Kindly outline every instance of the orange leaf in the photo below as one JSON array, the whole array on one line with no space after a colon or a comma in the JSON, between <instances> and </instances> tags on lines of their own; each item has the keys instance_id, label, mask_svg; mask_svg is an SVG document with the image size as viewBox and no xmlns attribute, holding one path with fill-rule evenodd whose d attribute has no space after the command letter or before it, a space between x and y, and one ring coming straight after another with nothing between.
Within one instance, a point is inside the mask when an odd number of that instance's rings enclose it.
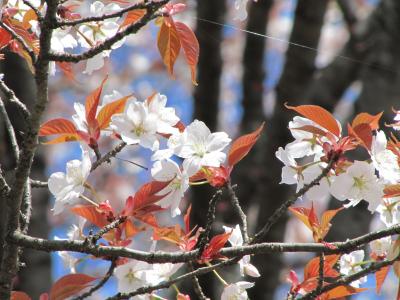
<instances>
[{"instance_id":1,"label":"orange leaf","mask_svg":"<svg viewBox=\"0 0 400 300\"><path fill-rule=\"evenodd\" d=\"M379 121L383 113L382 111L381 113L380 113L376 115L371 115L367 113L361 113L357 115L354 119L352 123L352 126L353 128L361 124L368 124L372 130L376 130L379 129Z\"/></svg>"},{"instance_id":2,"label":"orange leaf","mask_svg":"<svg viewBox=\"0 0 400 300\"><path fill-rule=\"evenodd\" d=\"M156 240L164 240L168 241L177 245L179 245L182 239L185 235L185 234L179 226L179 225L169 227L153 228L153 239Z\"/></svg>"},{"instance_id":3,"label":"orange leaf","mask_svg":"<svg viewBox=\"0 0 400 300\"><path fill-rule=\"evenodd\" d=\"M76 206L71 208L70 210L75 214L80 216L86 219L95 225L101 228L105 226L109 223L106 218L104 214L103 214L93 205L79 205L81 206Z\"/></svg>"},{"instance_id":4,"label":"orange leaf","mask_svg":"<svg viewBox=\"0 0 400 300\"><path fill-rule=\"evenodd\" d=\"M380 294L381 288L385 280L390 269L390 266L385 266L380 269L375 273L376 283L376 293L379 294Z\"/></svg>"},{"instance_id":5,"label":"orange leaf","mask_svg":"<svg viewBox=\"0 0 400 300\"><path fill-rule=\"evenodd\" d=\"M367 288L355 288L351 286L339 286L323 294L326 297L322 298L328 300L335 299L345 297L351 295L352 295L368 290Z\"/></svg>"},{"instance_id":6,"label":"orange leaf","mask_svg":"<svg viewBox=\"0 0 400 300\"><path fill-rule=\"evenodd\" d=\"M11 294L11 299L9 300L31 300L31 296L30 298L25 292L17 291L12 291Z\"/></svg>"},{"instance_id":7,"label":"orange leaf","mask_svg":"<svg viewBox=\"0 0 400 300\"><path fill-rule=\"evenodd\" d=\"M173 75L173 70L175 62L178 56L180 51L181 45L178 33L173 20L169 18L168 22L164 20L161 26L160 30L158 34L158 40L157 42L158 48L164 63L166 66L171 76Z\"/></svg>"},{"instance_id":8,"label":"orange leaf","mask_svg":"<svg viewBox=\"0 0 400 300\"><path fill-rule=\"evenodd\" d=\"M387 198L400 196L400 184L392 184L390 185L386 185L383 191L384 191L384 197Z\"/></svg>"},{"instance_id":9,"label":"orange leaf","mask_svg":"<svg viewBox=\"0 0 400 300\"><path fill-rule=\"evenodd\" d=\"M218 253L223 246L225 245L229 238L232 232L228 232L221 234L217 235L212 238L207 246L204 250L201 256L202 261L206 261L206 262L216 258L219 258L220 256Z\"/></svg>"},{"instance_id":10,"label":"orange leaf","mask_svg":"<svg viewBox=\"0 0 400 300\"><path fill-rule=\"evenodd\" d=\"M62 135L49 141L42 143L48 145L49 145L61 143L68 142L72 142L81 140L80 136L76 134L66 134Z\"/></svg>"},{"instance_id":11,"label":"orange leaf","mask_svg":"<svg viewBox=\"0 0 400 300\"><path fill-rule=\"evenodd\" d=\"M39 136L44 136L58 134L76 134L77 130L73 122L63 118L56 118L58 119L53 119L42 124L39 130Z\"/></svg>"},{"instance_id":12,"label":"orange leaf","mask_svg":"<svg viewBox=\"0 0 400 300\"><path fill-rule=\"evenodd\" d=\"M354 126L356 127L350 127L348 124L348 129L349 135L357 139L363 145L369 150L371 149L372 141L372 130L370 125L365 123L364 123Z\"/></svg>"},{"instance_id":13,"label":"orange leaf","mask_svg":"<svg viewBox=\"0 0 400 300\"><path fill-rule=\"evenodd\" d=\"M191 77L193 85L197 85L196 78L196 68L198 61L200 48L199 50L199 43L194 33L188 26L183 23L179 22L175 22L176 29L178 33L180 41L185 57L186 61L189 66L191 70Z\"/></svg>"},{"instance_id":14,"label":"orange leaf","mask_svg":"<svg viewBox=\"0 0 400 300\"><path fill-rule=\"evenodd\" d=\"M341 132L340 128L336 120L330 112L319 106L313 105L301 105L296 107L285 104L287 108L295 111L305 117L309 119L327 130L339 138Z\"/></svg>"},{"instance_id":15,"label":"orange leaf","mask_svg":"<svg viewBox=\"0 0 400 300\"><path fill-rule=\"evenodd\" d=\"M335 210L329 210L323 213L320 224L320 238L323 239L325 239L324 238L328 232L331 226L331 223L330 223L333 217L340 211L344 209L344 207L341 207Z\"/></svg>"},{"instance_id":16,"label":"orange leaf","mask_svg":"<svg viewBox=\"0 0 400 300\"><path fill-rule=\"evenodd\" d=\"M328 255L324 257L324 277L335 277L339 275L339 273L333 268L336 263L340 257L340 255ZM319 257L315 257L307 263L306 267L304 269L304 280L307 280L311 278L318 277L319 275Z\"/></svg>"},{"instance_id":17,"label":"orange leaf","mask_svg":"<svg viewBox=\"0 0 400 300\"><path fill-rule=\"evenodd\" d=\"M72 64L67 62L56 62L57 65L68 79L72 81L75 79L75 75L72 69Z\"/></svg>"},{"instance_id":18,"label":"orange leaf","mask_svg":"<svg viewBox=\"0 0 400 300\"><path fill-rule=\"evenodd\" d=\"M313 229L309 221L309 217L310 209L302 207L289 207L288 210L294 214L296 218L297 218L302 222L312 231L313 231Z\"/></svg>"},{"instance_id":19,"label":"orange leaf","mask_svg":"<svg viewBox=\"0 0 400 300\"><path fill-rule=\"evenodd\" d=\"M125 231L125 235L127 239L131 238L132 237L138 233L142 231L141 228L136 227L132 222L133 221L127 220L124 224Z\"/></svg>"},{"instance_id":20,"label":"orange leaf","mask_svg":"<svg viewBox=\"0 0 400 300\"><path fill-rule=\"evenodd\" d=\"M89 276L85 274L70 274L61 278L55 282L50 291L50 300L63 300L78 293L90 285L90 283L97 279L97 278Z\"/></svg>"},{"instance_id":21,"label":"orange leaf","mask_svg":"<svg viewBox=\"0 0 400 300\"><path fill-rule=\"evenodd\" d=\"M128 12L123 22L120 26L120 28L122 28L126 26L128 26L135 23L141 19L146 13L146 9L137 9Z\"/></svg>"},{"instance_id":22,"label":"orange leaf","mask_svg":"<svg viewBox=\"0 0 400 300\"><path fill-rule=\"evenodd\" d=\"M236 139L233 143L229 152L228 157L228 164L233 167L235 165L246 156L257 141L264 127L265 122L264 124L263 122L260 127L253 132L249 134L244 135Z\"/></svg>"},{"instance_id":23,"label":"orange leaf","mask_svg":"<svg viewBox=\"0 0 400 300\"><path fill-rule=\"evenodd\" d=\"M103 86L108 77L106 76L103 80L100 86L92 92L87 96L85 106L86 116L86 120L89 126L91 125L96 118L97 109L99 104L100 98L102 92Z\"/></svg>"},{"instance_id":24,"label":"orange leaf","mask_svg":"<svg viewBox=\"0 0 400 300\"><path fill-rule=\"evenodd\" d=\"M121 113L124 111L124 108L127 101L132 95L129 95L124 97L107 104L103 106L97 116L98 124L100 129L104 129L108 127L110 122L111 118L114 114Z\"/></svg>"}]
</instances>

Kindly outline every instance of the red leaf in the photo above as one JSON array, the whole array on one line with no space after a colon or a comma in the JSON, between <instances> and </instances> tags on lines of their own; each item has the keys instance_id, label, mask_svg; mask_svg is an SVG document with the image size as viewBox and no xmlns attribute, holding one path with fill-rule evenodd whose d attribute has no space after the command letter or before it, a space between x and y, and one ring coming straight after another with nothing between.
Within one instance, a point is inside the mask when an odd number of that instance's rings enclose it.
<instances>
[{"instance_id":1,"label":"red leaf","mask_svg":"<svg viewBox=\"0 0 400 300\"><path fill-rule=\"evenodd\" d=\"M75 79L75 75L72 69L72 64L67 62L56 62L57 66L60 68L63 73L69 80L73 81Z\"/></svg>"},{"instance_id":2,"label":"red leaf","mask_svg":"<svg viewBox=\"0 0 400 300\"><path fill-rule=\"evenodd\" d=\"M39 130L39 136L44 136L58 134L68 134L72 135L77 133L77 130L73 122L63 118L56 118L58 119L53 119L42 124Z\"/></svg>"},{"instance_id":3,"label":"red leaf","mask_svg":"<svg viewBox=\"0 0 400 300\"><path fill-rule=\"evenodd\" d=\"M390 266L385 266L380 269L375 273L376 283L376 293L379 294L380 294L381 289L384 282L390 269Z\"/></svg>"},{"instance_id":4,"label":"red leaf","mask_svg":"<svg viewBox=\"0 0 400 300\"><path fill-rule=\"evenodd\" d=\"M333 268L336 263L340 257L340 255L328 255L324 257L324 277L335 277L339 275L339 273ZM319 257L314 258L308 262L304 270L304 280L320 276L319 275Z\"/></svg>"},{"instance_id":5,"label":"red leaf","mask_svg":"<svg viewBox=\"0 0 400 300\"><path fill-rule=\"evenodd\" d=\"M294 214L296 218L297 218L303 223L312 231L313 231L313 229L309 221L309 219L308 217L310 213L310 209L303 207L289 207L288 210Z\"/></svg>"},{"instance_id":6,"label":"red leaf","mask_svg":"<svg viewBox=\"0 0 400 300\"><path fill-rule=\"evenodd\" d=\"M120 28L122 28L126 26L128 26L135 23L141 19L146 13L146 9L137 9L128 12L123 22L120 26Z\"/></svg>"},{"instance_id":7,"label":"red leaf","mask_svg":"<svg viewBox=\"0 0 400 300\"><path fill-rule=\"evenodd\" d=\"M348 125L348 128L349 136L351 136L358 140L364 146L369 150L371 149L372 141L372 130L369 124L361 123L363 124L359 124L354 127L352 127Z\"/></svg>"},{"instance_id":8,"label":"red leaf","mask_svg":"<svg viewBox=\"0 0 400 300\"><path fill-rule=\"evenodd\" d=\"M395 197L400 196L400 184L389 184L391 185L386 185L383 191L384 191L384 197L387 198Z\"/></svg>"},{"instance_id":9,"label":"red leaf","mask_svg":"<svg viewBox=\"0 0 400 300\"><path fill-rule=\"evenodd\" d=\"M305 117L311 120L322 127L326 129L333 134L339 138L341 131L339 126L336 120L332 115L332 114L323 108L315 105L301 105L296 107L285 104L287 108L295 111Z\"/></svg>"},{"instance_id":10,"label":"red leaf","mask_svg":"<svg viewBox=\"0 0 400 300\"><path fill-rule=\"evenodd\" d=\"M344 207L341 207L335 210L329 210L323 213L320 224L319 231L320 239L324 239L324 238L328 232L331 226L331 220L335 217L338 212L344 209Z\"/></svg>"},{"instance_id":11,"label":"red leaf","mask_svg":"<svg viewBox=\"0 0 400 300\"><path fill-rule=\"evenodd\" d=\"M323 299L329 300L334 299L342 298L347 296L352 295L368 290L367 288L355 288L351 286L339 286L323 294Z\"/></svg>"},{"instance_id":12,"label":"red leaf","mask_svg":"<svg viewBox=\"0 0 400 300\"><path fill-rule=\"evenodd\" d=\"M264 123L262 123L260 127L252 133L244 135L236 139L233 143L228 155L228 164L233 167L235 165L246 156L257 141L263 129L264 125Z\"/></svg>"},{"instance_id":13,"label":"red leaf","mask_svg":"<svg viewBox=\"0 0 400 300\"><path fill-rule=\"evenodd\" d=\"M31 296L30 298L25 292L17 291L12 291L11 294L11 299L9 300L31 300Z\"/></svg>"},{"instance_id":14,"label":"red leaf","mask_svg":"<svg viewBox=\"0 0 400 300\"><path fill-rule=\"evenodd\" d=\"M187 235L190 231L190 217L192 205L191 207L191 204L188 208L184 217L185 231L185 232Z\"/></svg>"},{"instance_id":15,"label":"red leaf","mask_svg":"<svg viewBox=\"0 0 400 300\"><path fill-rule=\"evenodd\" d=\"M379 129L379 121L383 113L382 111L381 113L380 113L376 115L371 115L367 113L361 113L357 115L354 119L352 123L352 126L353 128L361 124L368 124L372 130L376 130Z\"/></svg>"},{"instance_id":16,"label":"red leaf","mask_svg":"<svg viewBox=\"0 0 400 300\"><path fill-rule=\"evenodd\" d=\"M87 96L85 106L86 116L86 120L88 124L89 127L92 127L93 122L96 118L97 109L99 104L100 98L102 92L103 86L108 77L106 76L103 80L100 86L90 94Z\"/></svg>"},{"instance_id":17,"label":"red leaf","mask_svg":"<svg viewBox=\"0 0 400 300\"><path fill-rule=\"evenodd\" d=\"M12 39L12 37L5 29L1 28L0 29L0 49L7 46Z\"/></svg>"},{"instance_id":18,"label":"red leaf","mask_svg":"<svg viewBox=\"0 0 400 300\"><path fill-rule=\"evenodd\" d=\"M223 246L225 245L229 238L232 232L228 232L226 233L220 234L213 237L206 248L204 250L201 256L201 260L206 262L216 258L220 258L220 254L219 256L218 253Z\"/></svg>"},{"instance_id":19,"label":"red leaf","mask_svg":"<svg viewBox=\"0 0 400 300\"><path fill-rule=\"evenodd\" d=\"M128 239L134 236L140 232L143 231L142 228L137 227L131 222L133 221L128 220L124 223L125 235L127 239Z\"/></svg>"},{"instance_id":20,"label":"red leaf","mask_svg":"<svg viewBox=\"0 0 400 300\"><path fill-rule=\"evenodd\" d=\"M181 45L178 33L173 21L171 18L165 18L161 26L160 30L158 34L158 40L157 42L158 48L164 63L168 70L171 76L173 75L173 70L175 62L178 56L180 51Z\"/></svg>"},{"instance_id":21,"label":"red leaf","mask_svg":"<svg viewBox=\"0 0 400 300\"><path fill-rule=\"evenodd\" d=\"M89 284L98 278L89 276L85 274L70 274L61 278L55 282L50 291L50 300L63 300L78 293L89 286L91 285Z\"/></svg>"},{"instance_id":22,"label":"red leaf","mask_svg":"<svg viewBox=\"0 0 400 300\"><path fill-rule=\"evenodd\" d=\"M108 127L111 120L111 117L115 114L124 112L124 108L127 101L132 95L129 95L114 101L103 106L97 116L98 124L98 125L100 129L104 129Z\"/></svg>"},{"instance_id":23,"label":"red leaf","mask_svg":"<svg viewBox=\"0 0 400 300\"><path fill-rule=\"evenodd\" d=\"M101 228L105 226L109 223L106 217L96 206L92 205L80 205L82 206L77 206L73 207L70 209L73 213L82 217L86 219L93 224Z\"/></svg>"},{"instance_id":24,"label":"red leaf","mask_svg":"<svg viewBox=\"0 0 400 300\"><path fill-rule=\"evenodd\" d=\"M132 215L135 211L144 209L145 207L153 204L165 197L167 195L155 195L164 189L171 182L169 181L167 182L153 181L143 185L135 194L133 197L131 196L127 198L124 210L123 215Z\"/></svg>"},{"instance_id":25,"label":"red leaf","mask_svg":"<svg viewBox=\"0 0 400 300\"><path fill-rule=\"evenodd\" d=\"M197 85L196 78L196 67L198 62L199 52L200 51L199 47L199 43L194 33L188 26L183 23L179 22L175 22L176 29L178 33L180 41L185 57L186 61L189 66L191 70L191 78L193 84Z\"/></svg>"}]
</instances>

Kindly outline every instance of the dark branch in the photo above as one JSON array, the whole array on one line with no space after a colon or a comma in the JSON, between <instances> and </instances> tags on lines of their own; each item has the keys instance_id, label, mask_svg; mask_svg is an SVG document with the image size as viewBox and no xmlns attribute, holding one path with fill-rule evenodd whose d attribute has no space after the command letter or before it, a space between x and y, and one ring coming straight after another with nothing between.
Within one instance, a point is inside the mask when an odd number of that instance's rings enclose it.
<instances>
[{"instance_id":1,"label":"dark branch","mask_svg":"<svg viewBox=\"0 0 400 300\"><path fill-rule=\"evenodd\" d=\"M14 156L17 164L18 164L19 158L19 147L14 128L10 120L3 101L0 96L0 114L2 117L4 121L10 140Z\"/></svg>"},{"instance_id":2,"label":"dark branch","mask_svg":"<svg viewBox=\"0 0 400 300\"><path fill-rule=\"evenodd\" d=\"M93 164L91 168L91 172L92 172L105 162L110 162L110 159L120 152L126 145L126 143L124 142L122 142L119 144L113 149L107 153L95 162Z\"/></svg>"},{"instance_id":3,"label":"dark branch","mask_svg":"<svg viewBox=\"0 0 400 300\"><path fill-rule=\"evenodd\" d=\"M12 103L16 104L23 113L25 118L28 120L30 119L30 113L25 104L20 101L16 96L14 92L5 84L3 80L0 79L0 91L3 92L6 97L6 100Z\"/></svg>"},{"instance_id":4,"label":"dark branch","mask_svg":"<svg viewBox=\"0 0 400 300\"><path fill-rule=\"evenodd\" d=\"M228 191L229 198L233 207L238 215L240 219L240 227L242 235L244 240L244 244L247 244L249 241L247 226L247 217L245 213L243 211L241 207L238 199L233 188L234 188L231 184L231 182L228 182L226 186Z\"/></svg>"}]
</instances>

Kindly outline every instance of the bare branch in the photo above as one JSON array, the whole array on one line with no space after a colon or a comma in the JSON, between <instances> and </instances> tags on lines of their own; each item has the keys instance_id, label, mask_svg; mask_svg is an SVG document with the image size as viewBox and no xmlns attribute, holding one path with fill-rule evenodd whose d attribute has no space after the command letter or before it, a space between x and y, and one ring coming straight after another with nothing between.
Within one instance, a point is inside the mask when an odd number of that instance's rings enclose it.
<instances>
[{"instance_id":1,"label":"bare branch","mask_svg":"<svg viewBox=\"0 0 400 300\"><path fill-rule=\"evenodd\" d=\"M102 16L93 16L79 19L70 21L69 20L65 21L59 21L56 23L54 28L57 28L65 26L73 26L82 24L90 22L94 22L103 21L108 19L120 17L124 15L126 13L133 10L140 9L146 9L150 6L148 5L153 5L152 3L140 2L127 7L116 12L100 15Z\"/></svg>"},{"instance_id":2,"label":"bare branch","mask_svg":"<svg viewBox=\"0 0 400 300\"><path fill-rule=\"evenodd\" d=\"M1 97L0 98L0 114L3 117L5 124L10 140L14 156L17 164L18 164L19 160L19 147L14 128L10 120L3 101Z\"/></svg>"},{"instance_id":3,"label":"bare branch","mask_svg":"<svg viewBox=\"0 0 400 300\"><path fill-rule=\"evenodd\" d=\"M241 207L238 199L235 193L234 188L231 184L230 180L226 185L228 192L229 198L233 207L238 215L240 219L240 227L242 235L244 240L244 244L247 244L249 241L247 226L247 217L245 213L243 211Z\"/></svg>"},{"instance_id":4,"label":"bare branch","mask_svg":"<svg viewBox=\"0 0 400 300\"><path fill-rule=\"evenodd\" d=\"M194 261L198 255L198 250L187 251L165 252L160 251L154 252L147 252L121 247L91 245L82 241L56 240L50 240L32 237L16 231L7 237L8 241L19 246L48 252L57 251L70 251L90 254L97 257L105 256L108 257L123 257L135 259L152 263L165 263L169 262L173 263ZM400 234L400 224L398 224L383 230L367 234L345 242L341 242L331 243L334 247L328 247L321 243L263 243L238 247L228 247L221 249L220 254L227 257L235 257L247 255L257 255L265 253L300 252L312 252L329 254L340 253L349 253L374 240L393 235Z\"/></svg>"},{"instance_id":5,"label":"bare branch","mask_svg":"<svg viewBox=\"0 0 400 300\"><path fill-rule=\"evenodd\" d=\"M204 293L197 277L198 276L194 276L190 279L192 279L192 283L193 285L194 291L196 294L198 298L198 299L202 300L206 300L207 298ZM190 272L193 272L194 270L193 263L189 262L188 263L188 268Z\"/></svg>"},{"instance_id":6,"label":"bare branch","mask_svg":"<svg viewBox=\"0 0 400 300\"><path fill-rule=\"evenodd\" d=\"M32 61L32 65L33 64L36 62L37 58L36 54L34 52L25 41L22 37L17 34L14 30L4 23L5 22L0 21L0 27L1 27L7 31L13 38L14 39L20 43L22 47L29 55Z\"/></svg>"},{"instance_id":7,"label":"bare branch","mask_svg":"<svg viewBox=\"0 0 400 300\"><path fill-rule=\"evenodd\" d=\"M110 162L110 159L120 152L127 144L124 142L122 142L119 144L113 149L107 153L95 162L92 164L91 171L92 172L105 162Z\"/></svg>"},{"instance_id":8,"label":"bare branch","mask_svg":"<svg viewBox=\"0 0 400 300\"><path fill-rule=\"evenodd\" d=\"M93 236L89 236L88 239L92 244L96 244L98 240L102 238L103 235L112 230L116 228L120 225L126 221L127 217L125 216L121 216L111 223L105 226L101 229L94 235Z\"/></svg>"},{"instance_id":9,"label":"bare branch","mask_svg":"<svg viewBox=\"0 0 400 300\"><path fill-rule=\"evenodd\" d=\"M48 186L48 182L41 181L37 180L30 179L31 187L34 188L47 188Z\"/></svg>"},{"instance_id":10,"label":"bare branch","mask_svg":"<svg viewBox=\"0 0 400 300\"><path fill-rule=\"evenodd\" d=\"M75 298L72 299L74 300L82 300L88 297L89 297L96 291L103 287L111 277L113 274L114 270L116 266L116 261L115 259L111 261L111 264L107 272L100 282L95 286L90 289L90 290L79 296Z\"/></svg>"},{"instance_id":11,"label":"bare branch","mask_svg":"<svg viewBox=\"0 0 400 300\"><path fill-rule=\"evenodd\" d=\"M61 54L49 53L46 57L49 61L71 62L75 63L91 58L100 53L106 50L110 50L113 45L127 36L135 33L142 28L148 23L159 15L156 11L170 0L163 0L159 2L150 2L153 4L147 8L147 12L140 20L135 23L130 25L125 29L117 33L113 36L107 39L101 43L83 53L79 54Z\"/></svg>"},{"instance_id":12,"label":"bare branch","mask_svg":"<svg viewBox=\"0 0 400 300\"><path fill-rule=\"evenodd\" d=\"M213 221L214 223L216 205L222 194L222 192L219 188L214 194L210 200L209 202L209 206L206 218L206 226L204 231L201 235L197 247L199 256L202 254L205 247L209 240L209 236L211 232Z\"/></svg>"},{"instance_id":13,"label":"bare branch","mask_svg":"<svg viewBox=\"0 0 400 300\"><path fill-rule=\"evenodd\" d=\"M12 103L16 104L23 113L25 118L28 120L30 119L30 113L24 103L23 103L16 97L14 92L5 84L3 80L0 79L0 91L3 92L6 97L6 100Z\"/></svg>"},{"instance_id":14,"label":"bare branch","mask_svg":"<svg viewBox=\"0 0 400 300\"><path fill-rule=\"evenodd\" d=\"M269 218L266 223L260 231L251 239L250 243L253 244L260 242L269 231L274 224L284 215L289 207L295 203L297 199L305 194L309 190L313 187L319 184L320 181L329 173L332 168L334 163L337 161L338 157L332 157L327 166L322 170L321 174L308 184L304 185L301 189L279 207Z\"/></svg>"}]
</instances>

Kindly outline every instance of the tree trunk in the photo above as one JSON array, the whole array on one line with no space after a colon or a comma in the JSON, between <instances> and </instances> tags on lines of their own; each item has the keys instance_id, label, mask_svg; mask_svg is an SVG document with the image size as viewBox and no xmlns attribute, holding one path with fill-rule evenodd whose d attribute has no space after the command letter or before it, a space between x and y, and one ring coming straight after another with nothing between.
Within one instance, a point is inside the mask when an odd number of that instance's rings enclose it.
<instances>
[{"instance_id":1,"label":"tree trunk","mask_svg":"<svg viewBox=\"0 0 400 300\"><path fill-rule=\"evenodd\" d=\"M295 46L291 44L288 49L283 73L276 90L278 95L274 113L271 120L267 123L266 136L267 143L264 151L263 174L256 179L261 187L256 200L259 204L258 226L262 226L275 210L287 199L290 188L279 184L282 166L274 154L279 146L283 146L289 142L289 132L286 127L292 116L283 105L288 100L292 106L306 101L303 94L304 88L311 80L315 70L315 64L316 52ZM299 0L296 8L293 28L289 42L302 44L314 48L318 46L328 0ZM273 254L254 257L254 263L259 269L262 277L258 279L254 288L249 291L252 299L273 299L274 291L279 282L279 271L282 265L280 255ZM268 241L282 241L284 233L286 220L283 218L275 225L264 239Z\"/></svg>"}]
</instances>

